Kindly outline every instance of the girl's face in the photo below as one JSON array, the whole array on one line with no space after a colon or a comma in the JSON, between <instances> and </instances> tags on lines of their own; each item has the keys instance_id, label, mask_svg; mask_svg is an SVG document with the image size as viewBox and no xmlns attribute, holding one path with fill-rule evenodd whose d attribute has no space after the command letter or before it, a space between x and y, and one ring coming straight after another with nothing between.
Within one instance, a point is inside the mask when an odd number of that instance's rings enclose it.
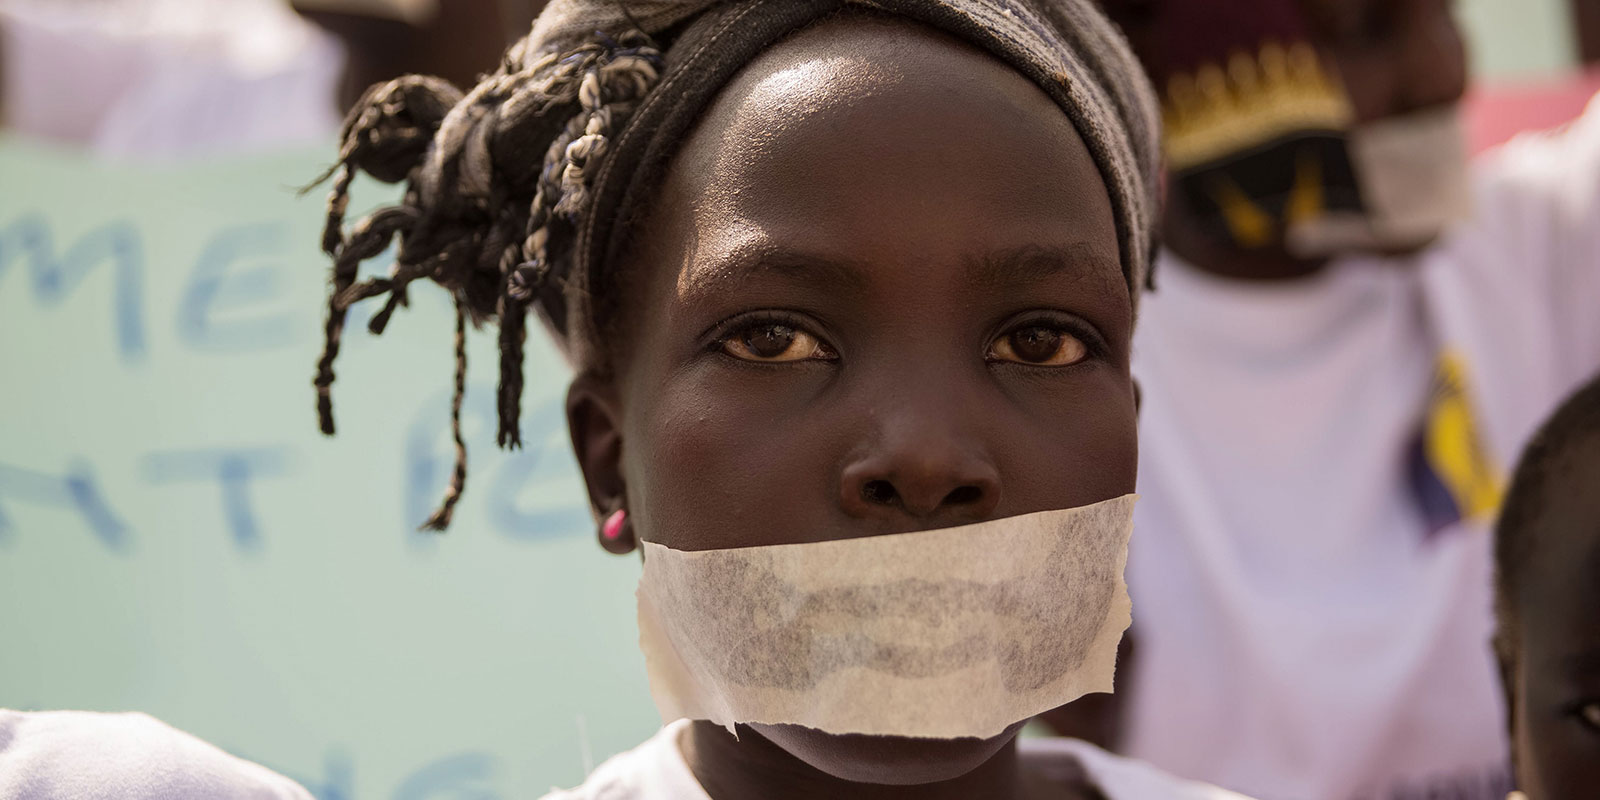
<instances>
[{"instance_id":1,"label":"girl's face","mask_svg":"<svg viewBox=\"0 0 1600 800\"><path fill-rule=\"evenodd\" d=\"M817 25L765 53L724 90L675 158L627 265L613 381L579 378L568 403L574 440L597 510L626 509L636 536L683 551L821 541L937 528L1104 501L1133 491L1136 465L1135 392L1128 369L1132 316L1107 189L1072 123L1038 87L993 57L927 29L851 15ZM986 760L1009 740L923 740L833 736L794 726L755 726L776 745L835 777L883 783L918 783L961 775Z\"/></svg>"}]
</instances>

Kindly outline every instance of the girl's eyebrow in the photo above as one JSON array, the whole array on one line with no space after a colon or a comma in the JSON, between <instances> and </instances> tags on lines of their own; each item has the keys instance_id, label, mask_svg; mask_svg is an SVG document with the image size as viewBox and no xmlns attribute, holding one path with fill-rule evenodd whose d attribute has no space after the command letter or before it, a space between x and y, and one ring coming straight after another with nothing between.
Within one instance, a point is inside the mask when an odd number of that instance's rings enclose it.
<instances>
[{"instance_id":1,"label":"girl's eyebrow","mask_svg":"<svg viewBox=\"0 0 1600 800\"><path fill-rule=\"evenodd\" d=\"M678 292L681 299L688 300L734 290L757 278L772 276L799 287L832 292L863 292L867 285L866 270L859 265L823 255L778 247L768 242L753 242L740 245L728 252L695 262L680 278Z\"/></svg>"},{"instance_id":2,"label":"girl's eyebrow","mask_svg":"<svg viewBox=\"0 0 1600 800\"><path fill-rule=\"evenodd\" d=\"M740 244L728 252L695 262L679 280L679 298L689 300L736 290L752 280L770 276L804 289L826 292L860 293L867 290L869 267L834 257L776 246L764 240ZM965 258L965 280L977 291L995 291L1031 286L1056 276L1069 275L1095 289L1115 293L1123 287L1120 261L1086 242L1076 242L1065 245L1028 244Z\"/></svg>"},{"instance_id":3,"label":"girl's eyebrow","mask_svg":"<svg viewBox=\"0 0 1600 800\"><path fill-rule=\"evenodd\" d=\"M1062 246L1031 244L990 252L967 261L967 281L976 288L994 290L1032 285L1059 275L1068 274L1075 276L1098 288L1098 284L1106 283L1108 291L1122 287L1122 272L1118 256L1102 254L1101 249L1081 241Z\"/></svg>"}]
</instances>

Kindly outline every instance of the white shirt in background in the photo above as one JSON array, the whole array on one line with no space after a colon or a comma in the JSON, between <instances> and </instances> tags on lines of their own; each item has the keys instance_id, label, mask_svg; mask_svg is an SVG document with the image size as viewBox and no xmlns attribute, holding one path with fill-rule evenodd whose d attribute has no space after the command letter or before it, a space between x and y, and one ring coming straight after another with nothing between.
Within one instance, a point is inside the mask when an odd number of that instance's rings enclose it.
<instances>
[{"instance_id":1,"label":"white shirt in background","mask_svg":"<svg viewBox=\"0 0 1600 800\"><path fill-rule=\"evenodd\" d=\"M330 143L338 128L337 94L345 59L338 41L294 13L285 0L0 0L0 105L7 130L24 136L79 145L108 156L172 157L246 152L286 146Z\"/></svg>"},{"instance_id":2,"label":"white shirt in background","mask_svg":"<svg viewBox=\"0 0 1600 800\"><path fill-rule=\"evenodd\" d=\"M1475 166L1475 218L1415 258L1344 258L1313 278L1280 285L1240 283L1209 277L1167 255L1156 274L1159 289L1147 299L1135 341L1135 373L1142 384L1140 495L1128 572L1138 647L1132 678L1129 754L1170 771L1272 800L1385 800L1420 797L1501 800L1509 786L1501 693L1491 652L1491 521L1499 491L1528 437L1563 397L1600 367L1600 100L1564 132L1519 137ZM1418 466L1435 489L1426 505L1413 487Z\"/></svg>"},{"instance_id":3,"label":"white shirt in background","mask_svg":"<svg viewBox=\"0 0 1600 800\"><path fill-rule=\"evenodd\" d=\"M294 782L263 767L238 758L142 713L107 714L77 711L21 712L0 709L0 800L313 800L312 795Z\"/></svg>"},{"instance_id":4,"label":"white shirt in background","mask_svg":"<svg viewBox=\"0 0 1600 800\"><path fill-rule=\"evenodd\" d=\"M543 800L710 800L684 759L678 742L691 721L679 720L667 725L642 745L607 760L591 773L582 785L572 790L553 790ZM1236 794L1191 782L1175 779L1145 764L1114 756L1083 742L1064 739L1021 739L1018 744L1022 753L1059 754L1075 757L1108 800L1247 800Z\"/></svg>"}]
</instances>

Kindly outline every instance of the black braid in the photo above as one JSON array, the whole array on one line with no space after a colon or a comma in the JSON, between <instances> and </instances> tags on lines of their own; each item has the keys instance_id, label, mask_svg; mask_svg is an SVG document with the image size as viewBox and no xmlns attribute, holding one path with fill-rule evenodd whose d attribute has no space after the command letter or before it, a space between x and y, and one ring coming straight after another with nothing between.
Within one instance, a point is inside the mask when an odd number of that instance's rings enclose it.
<instances>
[{"instance_id":1,"label":"black braid","mask_svg":"<svg viewBox=\"0 0 1600 800\"><path fill-rule=\"evenodd\" d=\"M327 212L322 241L322 249L328 256L336 256L343 243L343 235L342 226L348 206L348 192L354 177L354 172L349 166L341 164L335 167L334 180L327 203Z\"/></svg>"},{"instance_id":2,"label":"black braid","mask_svg":"<svg viewBox=\"0 0 1600 800\"><path fill-rule=\"evenodd\" d=\"M456 455L451 480L440 506L421 527L426 530L443 531L448 527L457 504L465 488L467 452L461 429L461 413L465 390L466 360L466 324L467 312L459 302L456 306L454 388L450 412L451 430Z\"/></svg>"},{"instance_id":3,"label":"black braid","mask_svg":"<svg viewBox=\"0 0 1600 800\"><path fill-rule=\"evenodd\" d=\"M548 252L552 233L560 242L570 237L570 225L555 217L555 203L550 199L562 197L561 176L565 174L569 146L588 125L586 117L577 117L549 145L530 208L524 240L507 249L501 266L506 277L499 300L501 312L501 357L497 401L499 425L496 440L501 447L520 448L520 404L524 378L523 371L526 310L549 278Z\"/></svg>"},{"instance_id":4,"label":"black braid","mask_svg":"<svg viewBox=\"0 0 1600 800\"><path fill-rule=\"evenodd\" d=\"M319 422L323 434L332 435L335 431L331 402L331 385L335 378L333 366L339 350L345 320L352 295L351 291L361 262L382 252L395 234L414 223L415 214L401 206L382 210L364 219L356 226L350 238L339 245L333 269L333 277L324 332L324 349L319 360L314 384L317 390Z\"/></svg>"},{"instance_id":5,"label":"black braid","mask_svg":"<svg viewBox=\"0 0 1600 800\"><path fill-rule=\"evenodd\" d=\"M508 297L503 307L500 331L500 380L497 393L499 426L497 432L497 443L501 448L514 449L522 446L519 423L523 380L524 347L526 336L526 305Z\"/></svg>"},{"instance_id":6,"label":"black braid","mask_svg":"<svg viewBox=\"0 0 1600 800\"><path fill-rule=\"evenodd\" d=\"M460 431L460 409L465 387L465 325L499 321L498 444L518 448L527 314L533 304L559 298L577 219L588 202L588 185L613 136L658 78L660 53L643 33L613 39L602 34L565 52L533 52L526 38L509 50L499 69L464 95L440 79L410 76L371 87L345 120L338 162L315 183L333 178L322 245L334 261L322 352L315 378L320 428L332 435L331 386L346 313L356 301L388 295L368 330L380 335L397 309L408 304L408 284L426 277L452 293L457 314L456 371L451 425L457 452L456 468L441 507L423 526L438 531L447 526L465 485L466 451ZM346 235L343 230L351 185L358 170L386 182L408 182L403 202L365 217ZM391 274L356 283L360 263L383 252L398 234L401 246Z\"/></svg>"}]
</instances>

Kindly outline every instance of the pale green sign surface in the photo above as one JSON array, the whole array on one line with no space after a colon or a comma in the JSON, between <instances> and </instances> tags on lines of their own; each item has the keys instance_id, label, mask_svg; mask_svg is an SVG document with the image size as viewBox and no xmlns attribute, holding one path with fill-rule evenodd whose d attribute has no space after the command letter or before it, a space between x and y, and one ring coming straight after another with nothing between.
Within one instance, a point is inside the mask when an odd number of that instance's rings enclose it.
<instances>
[{"instance_id":1,"label":"pale green sign surface","mask_svg":"<svg viewBox=\"0 0 1600 800\"><path fill-rule=\"evenodd\" d=\"M1570 71L1578 61L1571 11L1572 0L1459 0L1454 7L1467 35L1471 65L1475 76L1498 81L1537 80Z\"/></svg>"},{"instance_id":2,"label":"pale green sign surface","mask_svg":"<svg viewBox=\"0 0 1600 800\"><path fill-rule=\"evenodd\" d=\"M311 377L319 345L326 262L318 250L322 192L298 200L291 188L319 171L324 153L157 169L112 166L0 140L0 707L142 710L300 780L323 800L536 797L552 786L580 782L586 766L642 741L658 726L636 645L632 598L638 559L607 556L598 548L566 438L561 403L569 373L543 341L529 351L524 451L508 455L493 450L494 342L489 332L474 338L468 402L469 486L452 530L442 537L413 532L440 495L450 466L447 414L453 316L441 289L420 285L380 339L364 332L370 307L353 311L334 395L340 435L328 440L317 433ZM370 207L390 189L373 184L356 197Z\"/></svg>"}]
</instances>

